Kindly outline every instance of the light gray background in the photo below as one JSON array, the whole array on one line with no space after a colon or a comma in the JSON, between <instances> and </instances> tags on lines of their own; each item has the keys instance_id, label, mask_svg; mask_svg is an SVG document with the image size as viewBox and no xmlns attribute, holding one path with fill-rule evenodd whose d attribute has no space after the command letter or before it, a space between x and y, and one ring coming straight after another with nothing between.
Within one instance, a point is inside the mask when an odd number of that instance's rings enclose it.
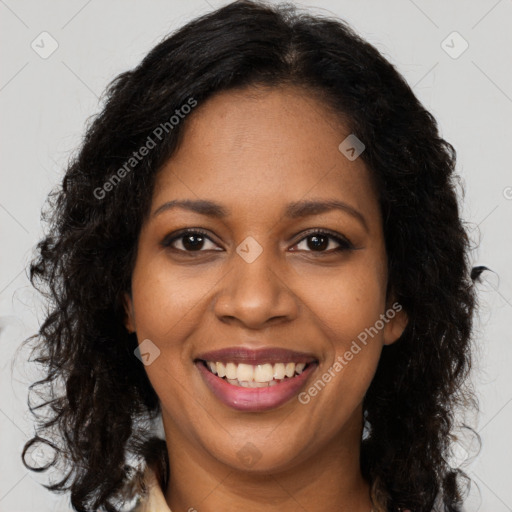
<instances>
[{"instance_id":1,"label":"light gray background","mask_svg":"<svg viewBox=\"0 0 512 512\"><path fill-rule=\"evenodd\" d=\"M0 32L2 65L0 69L1 151L0 223L2 244L0 266L1 383L0 391L0 512L70 511L67 497L56 497L38 484L47 478L25 470L20 461L21 448L32 432L32 421L26 405L27 385L36 375L35 370L23 363L24 352L12 369L12 359L22 340L35 332L43 310L28 283L25 269L41 232L40 211L48 191L60 181L67 160L79 143L87 117L97 112L99 96L113 76L137 64L164 35L194 17L227 2L214 0L154 0L147 2L120 0L0 0ZM483 451L466 466L476 484L466 510L493 512L512 511L512 473L510 468L512 409L512 346L510 335L512 308L512 176L510 160L512 141L512 0L397 0L379 1L319 0L301 4L343 18L393 62L410 83L420 100L437 117L443 135L458 151L458 169L465 183L464 218L470 225L473 241L480 246L473 252L474 263L490 266L497 274L489 274L481 288L481 309L476 326L477 364L473 378L480 401L481 413L475 424L483 439ZM40 53L51 48L51 39L39 35L45 30L58 42L58 49L45 60L31 48L33 40ZM460 56L465 40L470 46ZM464 458L465 448L460 448L457 455Z\"/></svg>"}]
</instances>

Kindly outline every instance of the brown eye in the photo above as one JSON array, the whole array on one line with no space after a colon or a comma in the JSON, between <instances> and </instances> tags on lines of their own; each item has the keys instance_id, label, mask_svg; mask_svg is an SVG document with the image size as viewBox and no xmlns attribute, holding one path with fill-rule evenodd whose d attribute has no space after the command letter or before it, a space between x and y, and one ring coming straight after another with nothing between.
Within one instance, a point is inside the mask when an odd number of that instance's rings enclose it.
<instances>
[{"instance_id":1,"label":"brown eye","mask_svg":"<svg viewBox=\"0 0 512 512\"><path fill-rule=\"evenodd\" d=\"M184 252L200 252L206 250L221 250L206 234L201 231L193 230L187 230L180 233L169 236L164 239L161 244L164 247Z\"/></svg>"},{"instance_id":2,"label":"brown eye","mask_svg":"<svg viewBox=\"0 0 512 512\"><path fill-rule=\"evenodd\" d=\"M316 251L321 251L326 250L329 244L329 237L324 235L310 235L305 239L308 240L307 245L309 249Z\"/></svg>"},{"instance_id":3,"label":"brown eye","mask_svg":"<svg viewBox=\"0 0 512 512\"><path fill-rule=\"evenodd\" d=\"M296 243L297 250L303 250L307 252L315 252L320 253L329 252L329 253L347 250L353 248L352 244L346 239L344 237L335 235L328 232L320 231L319 230L310 233L297 244Z\"/></svg>"},{"instance_id":4,"label":"brown eye","mask_svg":"<svg viewBox=\"0 0 512 512\"><path fill-rule=\"evenodd\" d=\"M181 237L183 247L187 250L200 250L203 246L205 241L205 237L200 234L188 234Z\"/></svg>"}]
</instances>

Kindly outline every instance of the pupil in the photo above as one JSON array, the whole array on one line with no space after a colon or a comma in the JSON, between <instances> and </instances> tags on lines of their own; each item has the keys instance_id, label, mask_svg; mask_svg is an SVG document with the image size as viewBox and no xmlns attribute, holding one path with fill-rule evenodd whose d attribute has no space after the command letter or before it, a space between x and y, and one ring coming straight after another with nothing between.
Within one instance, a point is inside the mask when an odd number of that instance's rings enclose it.
<instances>
[{"instance_id":1,"label":"pupil","mask_svg":"<svg viewBox=\"0 0 512 512\"><path fill-rule=\"evenodd\" d=\"M326 249L328 246L328 237L327 237L323 235L317 236L319 235L312 235L308 238L312 243L308 242L308 246L310 249L319 250Z\"/></svg>"},{"instance_id":2,"label":"pupil","mask_svg":"<svg viewBox=\"0 0 512 512\"><path fill-rule=\"evenodd\" d=\"M201 248L202 245L204 241L204 237L201 235L189 234L191 235L186 235L183 240L183 246L188 250L192 250L196 249Z\"/></svg>"}]
</instances>

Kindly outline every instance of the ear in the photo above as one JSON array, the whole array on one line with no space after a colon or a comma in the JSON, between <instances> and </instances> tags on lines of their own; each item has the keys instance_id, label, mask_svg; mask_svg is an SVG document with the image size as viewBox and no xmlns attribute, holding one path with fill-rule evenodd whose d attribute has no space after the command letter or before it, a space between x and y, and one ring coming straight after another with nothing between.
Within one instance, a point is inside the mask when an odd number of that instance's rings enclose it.
<instances>
[{"instance_id":1,"label":"ear","mask_svg":"<svg viewBox=\"0 0 512 512\"><path fill-rule=\"evenodd\" d=\"M408 317L401 304L395 301L387 309L385 313L386 319L383 336L385 346L386 345L390 345L397 341L403 333L408 323Z\"/></svg>"},{"instance_id":2,"label":"ear","mask_svg":"<svg viewBox=\"0 0 512 512\"><path fill-rule=\"evenodd\" d=\"M124 323L125 327L129 333L133 333L136 331L134 310L133 307L133 302L131 296L127 291L123 295L123 306L125 313L125 318Z\"/></svg>"}]
</instances>

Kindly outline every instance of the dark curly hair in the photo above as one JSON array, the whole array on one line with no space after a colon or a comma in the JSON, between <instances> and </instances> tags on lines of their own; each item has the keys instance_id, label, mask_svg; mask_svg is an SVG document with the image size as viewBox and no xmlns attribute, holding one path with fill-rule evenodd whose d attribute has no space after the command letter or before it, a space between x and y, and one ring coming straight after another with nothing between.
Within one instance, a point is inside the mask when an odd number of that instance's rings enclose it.
<instances>
[{"instance_id":1,"label":"dark curly hair","mask_svg":"<svg viewBox=\"0 0 512 512\"><path fill-rule=\"evenodd\" d=\"M140 361L134 355L138 340L124 328L123 294L129 291L139 232L149 208L156 173L177 149L187 120L171 125L168 120L192 98L199 106L218 92L253 85L301 87L335 111L367 146L361 157L370 170L379 194L388 259L389 288L410 319L401 339L383 349L379 366L363 403L368 434L361 442L361 471L370 484L376 511L409 508L415 512L459 511L468 477L449 463L458 407L477 404L466 378L471 365L472 318L476 301L469 260L470 242L459 213L454 148L440 136L434 117L421 105L401 75L374 47L363 40L343 21L300 11L290 5L271 6L260 2L237 1L194 20L158 44L135 69L122 73L109 85L101 113L89 122L81 148L69 165L60 187L50 194L45 217L49 227L30 266L31 283L44 294L50 306L38 334L30 338L36 360L45 370L44 378L30 386L43 402L29 405L37 420L36 435L24 446L23 461L28 468L41 471L59 465L64 478L46 487L57 492L70 491L73 509L116 512L136 494L142 470L133 460L156 464L162 487L167 485L169 468L165 442L150 428L160 412L159 400ZM167 126L158 145L127 172L120 170L160 124ZM39 442L52 447L55 459L39 469L27 464L27 457Z\"/></svg>"}]
</instances>

